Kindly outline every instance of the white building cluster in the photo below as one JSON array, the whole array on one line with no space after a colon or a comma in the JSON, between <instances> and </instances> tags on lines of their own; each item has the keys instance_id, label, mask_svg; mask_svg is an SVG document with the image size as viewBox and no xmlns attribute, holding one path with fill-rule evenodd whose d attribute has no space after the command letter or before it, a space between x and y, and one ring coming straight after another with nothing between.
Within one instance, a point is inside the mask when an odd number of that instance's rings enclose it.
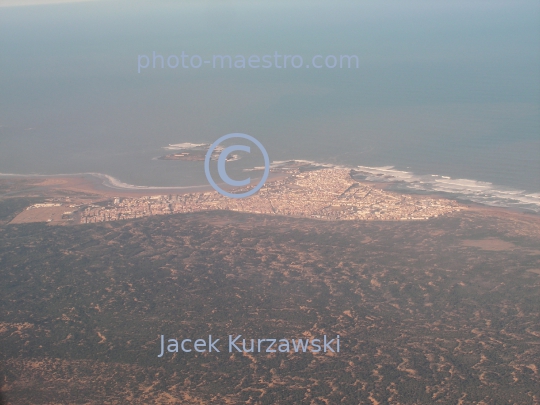
<instances>
[{"instance_id":1,"label":"white building cluster","mask_svg":"<svg viewBox=\"0 0 540 405\"><path fill-rule=\"evenodd\" d=\"M355 181L351 178L349 170L332 168L303 172L296 170L287 178L267 183L258 193L251 197L240 199L233 199L225 197L216 192L196 193L177 195L148 196L137 198L115 198L112 204L106 207L94 206L88 207L81 212L81 223L111 221L157 215L214 210L227 210L243 212L315 218L330 220L417 220L428 219L460 210L459 203L450 200L428 197L405 195L387 192Z\"/></svg>"}]
</instances>

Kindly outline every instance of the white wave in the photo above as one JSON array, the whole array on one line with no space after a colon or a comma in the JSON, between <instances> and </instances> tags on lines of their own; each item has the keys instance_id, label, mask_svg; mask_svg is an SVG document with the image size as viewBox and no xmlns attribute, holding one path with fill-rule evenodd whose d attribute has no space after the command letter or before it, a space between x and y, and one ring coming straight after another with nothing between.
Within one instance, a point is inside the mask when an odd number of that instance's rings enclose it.
<instances>
[{"instance_id":1,"label":"white wave","mask_svg":"<svg viewBox=\"0 0 540 405\"><path fill-rule=\"evenodd\" d=\"M452 198L457 198L493 206L525 209L540 212L540 193L530 192L497 185L490 182L459 178L452 178L448 176L435 174L425 175L419 175L408 171L398 170L393 166L382 166L378 167L362 166L350 167L303 160L294 160L298 162L317 166L343 168L352 169L362 172L366 181L396 183L400 184L405 190L442 193ZM273 162L273 165L286 164L293 161L283 161L284 162Z\"/></svg>"},{"instance_id":2,"label":"white wave","mask_svg":"<svg viewBox=\"0 0 540 405\"><path fill-rule=\"evenodd\" d=\"M332 164L319 162L315 161L298 159L292 159L294 160L278 161L272 161L271 165L273 166L277 166L285 164L296 164L298 163L315 165L320 166L331 166L333 167L337 165Z\"/></svg>"},{"instance_id":3,"label":"white wave","mask_svg":"<svg viewBox=\"0 0 540 405\"><path fill-rule=\"evenodd\" d=\"M367 180L381 180L380 177L388 179L407 181L419 181L420 177L416 176L412 173L407 171L395 170L393 166L372 167L366 166L357 166L356 169L367 173L373 176Z\"/></svg>"},{"instance_id":4,"label":"white wave","mask_svg":"<svg viewBox=\"0 0 540 405\"><path fill-rule=\"evenodd\" d=\"M456 197L474 202L493 206L515 208L520 208L530 210L540 213L540 193L533 193L497 185L490 182L459 178L454 179L449 176L437 175L418 175L408 171L397 170L392 166L375 167L361 166L357 166L355 169L363 172L367 181L388 182L393 182L402 184L405 189L428 192L438 192L447 194L451 194L451 197Z\"/></svg>"},{"instance_id":5,"label":"white wave","mask_svg":"<svg viewBox=\"0 0 540 405\"><path fill-rule=\"evenodd\" d=\"M495 185L493 183L467 179L453 179L434 179L434 181L424 181L408 184L409 188L417 190L448 193L467 200L492 206L505 207L522 208L540 212L540 194L532 193L528 193L523 190L513 189L506 187Z\"/></svg>"},{"instance_id":6,"label":"white wave","mask_svg":"<svg viewBox=\"0 0 540 405\"><path fill-rule=\"evenodd\" d=\"M477 192L485 190L488 190L492 188L492 184L487 182L482 182L473 180L465 179L435 179L433 184L449 190L462 191L473 191Z\"/></svg>"},{"instance_id":7,"label":"white wave","mask_svg":"<svg viewBox=\"0 0 540 405\"><path fill-rule=\"evenodd\" d=\"M98 173L87 173L103 180L102 184L110 188L113 188L127 190L184 190L189 189L204 188L208 187L207 185L189 186L142 186L129 184L122 181L112 176L106 174Z\"/></svg>"},{"instance_id":8,"label":"white wave","mask_svg":"<svg viewBox=\"0 0 540 405\"><path fill-rule=\"evenodd\" d=\"M186 142L187 143L170 144L166 147L163 149L172 150L193 149L199 147L210 146L210 145L206 143L198 144Z\"/></svg>"}]
</instances>

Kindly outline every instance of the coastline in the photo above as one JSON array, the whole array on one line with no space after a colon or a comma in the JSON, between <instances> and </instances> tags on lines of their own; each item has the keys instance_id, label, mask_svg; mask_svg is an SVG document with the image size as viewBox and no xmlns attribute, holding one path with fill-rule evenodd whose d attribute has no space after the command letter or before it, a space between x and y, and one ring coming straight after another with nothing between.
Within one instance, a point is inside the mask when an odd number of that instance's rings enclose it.
<instances>
[{"instance_id":1,"label":"coastline","mask_svg":"<svg viewBox=\"0 0 540 405\"><path fill-rule=\"evenodd\" d=\"M13 219L12 223L39 222L49 222L53 225L66 225L70 223L78 223L83 220L78 207L84 206L89 207L110 206L112 200L119 198L152 200L156 197L168 199L191 194L210 193L215 192L210 185L187 187L157 187L135 186L123 183L110 176L94 173L80 173L78 174L41 175L10 175L0 174L0 197L24 197L36 198L48 203L50 207L37 210L28 208ZM393 190L388 190L392 184L387 182L376 182L355 180L358 184L396 195L405 195L410 194L414 198L440 200L444 205L444 200L451 200L458 204L460 208L457 212L445 213L451 218L469 213L488 217L496 217L519 223L528 223L534 226L540 226L540 215L536 212L526 211L509 207L494 207L479 203L459 201L437 193L410 193ZM295 174L290 169L272 173L267 182L273 182L285 179ZM59 207L53 206L55 202L64 202ZM228 208L233 211L238 211L237 207ZM66 207L75 207L75 214L71 209Z\"/></svg>"},{"instance_id":2,"label":"coastline","mask_svg":"<svg viewBox=\"0 0 540 405\"><path fill-rule=\"evenodd\" d=\"M30 182L29 187L24 189L5 193L0 193L0 197L7 196L15 196L30 190L35 191L44 190L42 191L64 190L91 195L97 195L110 198L115 197L138 197L152 195L164 195L169 194L182 195L199 192L209 192L216 191L209 185L159 187L130 185L108 175L99 173L88 173L66 174L47 175L33 174L29 175L13 174L6 174L0 173L0 179L26 180ZM267 182L277 181L287 176L283 173L270 173ZM256 183L258 179L254 179L252 183Z\"/></svg>"},{"instance_id":3,"label":"coastline","mask_svg":"<svg viewBox=\"0 0 540 405\"><path fill-rule=\"evenodd\" d=\"M51 174L10 174L0 173L0 179L27 180L28 188L2 193L0 190L0 197L17 195L31 190L47 192L62 190L105 198L122 197L135 197L172 194L179 195L210 192L215 191L209 184L203 185L161 187L132 185L106 174L98 173ZM419 188L418 183L423 184L422 182L405 183L402 179L392 176L384 177L378 174L364 179L352 178L357 182L378 189L398 194L411 195L418 195L438 199L449 199L457 202L471 210L487 212L506 212L521 213L531 217L540 217L540 202L527 204L518 202L512 205L501 206L500 200L489 205L489 201L475 201L475 195L425 188ZM271 171L267 181L270 182L282 179L290 175L288 170L302 167L306 170L316 170L324 168L335 168L350 169L358 172L358 168L301 160L272 162L271 167L279 171ZM379 169L387 172L402 173L387 167L382 168L372 168L375 174ZM528 193L536 198L538 193ZM463 180L471 183L475 180ZM362 166L362 171L368 168ZM253 183L258 181L254 178Z\"/></svg>"}]
</instances>

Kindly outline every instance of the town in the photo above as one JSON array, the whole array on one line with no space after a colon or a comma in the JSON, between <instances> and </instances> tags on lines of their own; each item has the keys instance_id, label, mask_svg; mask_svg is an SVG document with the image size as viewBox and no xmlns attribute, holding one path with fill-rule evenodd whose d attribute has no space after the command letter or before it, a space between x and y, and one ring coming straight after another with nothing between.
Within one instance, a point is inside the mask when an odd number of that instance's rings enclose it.
<instances>
[{"instance_id":1,"label":"town","mask_svg":"<svg viewBox=\"0 0 540 405\"><path fill-rule=\"evenodd\" d=\"M113 221L159 215L216 210L225 210L261 214L314 218L326 220L423 220L461 210L461 206L456 202L447 199L391 193L353 180L350 175L350 170L344 169L332 168L310 171L290 170L287 177L266 183L256 195L242 199L232 199L215 192L204 192L179 195L167 195L147 196L136 198L115 198L108 206L94 205L82 207L78 216L80 223L89 223Z\"/></svg>"}]
</instances>

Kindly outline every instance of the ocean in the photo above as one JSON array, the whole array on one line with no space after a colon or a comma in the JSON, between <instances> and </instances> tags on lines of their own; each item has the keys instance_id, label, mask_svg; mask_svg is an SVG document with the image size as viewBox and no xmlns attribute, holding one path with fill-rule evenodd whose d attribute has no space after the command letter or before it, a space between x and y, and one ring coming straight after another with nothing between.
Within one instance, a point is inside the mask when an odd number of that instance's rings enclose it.
<instances>
[{"instance_id":1,"label":"ocean","mask_svg":"<svg viewBox=\"0 0 540 405\"><path fill-rule=\"evenodd\" d=\"M0 6L0 174L44 174L100 173L121 186L189 186L207 184L202 162L159 160L171 143L211 143L224 134L239 132L251 135L263 143L272 161L302 160L360 170L365 180L392 182L394 188L401 191L439 193L463 200L540 212L540 6L537 1L373 2L171 2L92 1L17 7ZM230 55L233 61L244 60L244 66L213 67L215 55ZM255 159L245 159L231 169L235 176L244 168L262 165ZM351 67L338 67L342 55L355 55ZM252 62L269 54L273 66L266 68ZM288 66L284 67L284 55L289 55Z\"/></svg>"}]
</instances>

